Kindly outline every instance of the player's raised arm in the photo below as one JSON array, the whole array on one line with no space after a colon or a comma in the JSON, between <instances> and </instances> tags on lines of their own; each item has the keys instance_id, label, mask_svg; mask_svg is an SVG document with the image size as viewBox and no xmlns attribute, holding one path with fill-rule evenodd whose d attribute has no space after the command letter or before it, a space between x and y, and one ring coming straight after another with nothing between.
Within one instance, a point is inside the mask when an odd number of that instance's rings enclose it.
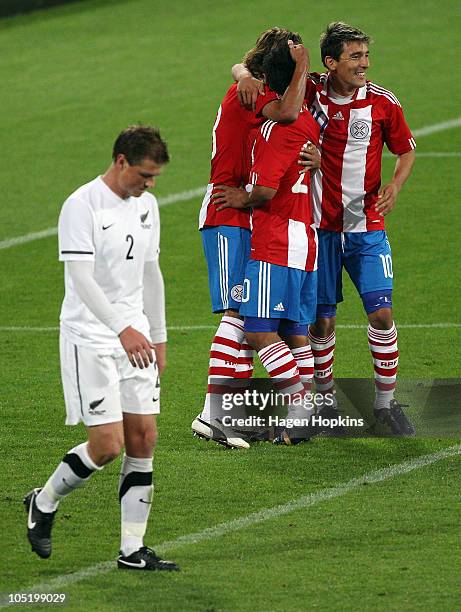
<instances>
[{"instance_id":1,"label":"player's raised arm","mask_svg":"<svg viewBox=\"0 0 461 612\"><path fill-rule=\"evenodd\" d=\"M232 78L238 83L237 92L240 103L248 110L255 112L258 95L265 96L265 89L263 81L253 76L243 64L235 64L232 68Z\"/></svg>"},{"instance_id":2,"label":"player's raised arm","mask_svg":"<svg viewBox=\"0 0 461 612\"><path fill-rule=\"evenodd\" d=\"M306 78L309 67L309 58L307 50L302 44L296 44L291 40L287 43L291 59L294 63L294 70L291 80L286 88L282 87L283 91L279 90L280 85L276 83L267 83L282 95L281 99L275 99L269 102L263 107L261 112L265 117L280 123L289 123L297 119L305 96ZM262 81L255 78L243 64L235 64L232 69L232 76L238 83L237 89L240 102L248 109L255 110L257 98L261 91ZM266 64L271 61L271 52L269 52L264 60Z\"/></svg>"}]
</instances>

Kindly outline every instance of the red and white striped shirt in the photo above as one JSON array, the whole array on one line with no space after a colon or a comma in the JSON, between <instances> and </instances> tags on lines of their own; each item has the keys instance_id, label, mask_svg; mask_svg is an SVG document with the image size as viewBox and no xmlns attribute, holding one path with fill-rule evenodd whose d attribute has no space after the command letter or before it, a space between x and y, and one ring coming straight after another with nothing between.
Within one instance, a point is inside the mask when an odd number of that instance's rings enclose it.
<instances>
[{"instance_id":1,"label":"red and white striped shirt","mask_svg":"<svg viewBox=\"0 0 461 612\"><path fill-rule=\"evenodd\" d=\"M250 175L250 182L254 185L264 186L277 190L275 196L264 205L253 209L253 228L250 258L283 266L309 271L317 269L317 238L313 220L310 192L310 173L299 174L298 158L302 146L308 141L318 144L319 129L307 108L303 108L296 122L285 125L266 120L257 133L252 153L254 159Z\"/></svg>"},{"instance_id":2,"label":"red and white striped shirt","mask_svg":"<svg viewBox=\"0 0 461 612\"><path fill-rule=\"evenodd\" d=\"M357 89L351 100L343 101L332 92L328 74L312 73L307 80L306 102L313 116L320 125L321 167L313 176L312 187L315 222L318 228L340 232L360 232L384 229L384 219L374 209L381 183L381 159L384 142L392 153L401 155L415 149L416 143L405 120L401 105L393 93L369 81L362 87Z\"/></svg>"},{"instance_id":3,"label":"red and white striped shirt","mask_svg":"<svg viewBox=\"0 0 461 612\"><path fill-rule=\"evenodd\" d=\"M218 110L212 133L212 149L210 181L201 207L199 219L199 228L224 225L250 228L250 214L248 210L240 210L230 208L217 212L215 206L211 201L211 197L215 184L223 184L233 187L239 187L247 184L250 167L250 158L249 153L251 145L249 138L251 130L259 127L264 122L264 117L258 115L267 102L264 96L258 96L255 112L246 110L239 102L237 94L237 84L234 83L227 92ZM270 102L275 98L271 97Z\"/></svg>"}]
</instances>

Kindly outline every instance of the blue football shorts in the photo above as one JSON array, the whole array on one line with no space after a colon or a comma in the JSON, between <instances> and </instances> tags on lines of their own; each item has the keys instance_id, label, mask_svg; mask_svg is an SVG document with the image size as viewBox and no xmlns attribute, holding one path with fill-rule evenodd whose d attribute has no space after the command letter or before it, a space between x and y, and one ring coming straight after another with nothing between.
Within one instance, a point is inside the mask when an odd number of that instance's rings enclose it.
<instances>
[{"instance_id":1,"label":"blue football shorts","mask_svg":"<svg viewBox=\"0 0 461 612\"><path fill-rule=\"evenodd\" d=\"M342 284L342 267L346 269L360 296L371 293L383 291L390 295L393 285L393 273L391 248L385 231L351 232L343 233L318 229L318 291L317 300L318 304L336 304L343 301Z\"/></svg>"},{"instance_id":2,"label":"blue football shorts","mask_svg":"<svg viewBox=\"0 0 461 612\"><path fill-rule=\"evenodd\" d=\"M316 314L317 272L310 272L251 259L247 263L243 288L242 303L240 309L240 314L246 317L253 317L273 319L287 319L302 324L315 322Z\"/></svg>"},{"instance_id":3,"label":"blue football shorts","mask_svg":"<svg viewBox=\"0 0 461 612\"><path fill-rule=\"evenodd\" d=\"M207 227L201 230L202 241L208 268L209 287L213 313L220 313L229 309L239 311L241 305L243 284L245 269L250 253L251 232L247 229L231 226Z\"/></svg>"}]
</instances>

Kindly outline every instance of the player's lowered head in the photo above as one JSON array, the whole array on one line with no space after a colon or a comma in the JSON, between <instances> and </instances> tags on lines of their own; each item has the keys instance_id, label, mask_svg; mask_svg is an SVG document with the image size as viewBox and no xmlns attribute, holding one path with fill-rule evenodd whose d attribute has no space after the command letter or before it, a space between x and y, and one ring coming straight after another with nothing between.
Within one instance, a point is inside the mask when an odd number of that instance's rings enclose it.
<instances>
[{"instance_id":1,"label":"player's lowered head","mask_svg":"<svg viewBox=\"0 0 461 612\"><path fill-rule=\"evenodd\" d=\"M119 134L113 146L112 163L102 178L110 189L122 199L141 196L145 190L154 187L156 177L160 175L165 164L169 162L169 156L166 142L161 138L159 130L153 126L135 125L127 128Z\"/></svg>"},{"instance_id":2,"label":"player's lowered head","mask_svg":"<svg viewBox=\"0 0 461 612\"><path fill-rule=\"evenodd\" d=\"M273 49L282 48L289 50L288 41L292 41L295 46L303 43L301 37L298 33L276 27L273 27L261 33L258 38L254 47L246 53L243 59L244 66L251 72L253 76L259 79L263 79L265 72L263 64L266 57Z\"/></svg>"},{"instance_id":3,"label":"player's lowered head","mask_svg":"<svg viewBox=\"0 0 461 612\"><path fill-rule=\"evenodd\" d=\"M265 56L262 63L262 67L265 81L272 91L282 95L290 84L296 66L296 62L293 58L293 47L299 43L292 42L290 38L289 41L285 41L283 45L274 46ZM305 57L305 63L303 70L307 71L309 66L307 52L303 46L302 50Z\"/></svg>"}]
</instances>

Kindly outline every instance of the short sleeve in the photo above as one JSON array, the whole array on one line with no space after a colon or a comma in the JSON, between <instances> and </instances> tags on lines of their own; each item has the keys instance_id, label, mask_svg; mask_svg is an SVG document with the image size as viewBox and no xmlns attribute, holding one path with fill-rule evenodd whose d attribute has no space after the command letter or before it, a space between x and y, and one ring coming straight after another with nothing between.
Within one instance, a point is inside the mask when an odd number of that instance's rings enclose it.
<instances>
[{"instance_id":1,"label":"short sleeve","mask_svg":"<svg viewBox=\"0 0 461 612\"><path fill-rule=\"evenodd\" d=\"M152 211L152 219L153 219L151 235L149 244L145 260L146 262L153 261L157 261L159 257L160 249L160 217L158 203L156 198L151 194L149 194L151 202L150 203Z\"/></svg>"},{"instance_id":2,"label":"short sleeve","mask_svg":"<svg viewBox=\"0 0 461 612\"><path fill-rule=\"evenodd\" d=\"M94 236L94 221L92 212L88 203L75 197L70 197L65 202L62 208L59 219L58 225L59 261L94 261L95 257Z\"/></svg>"},{"instance_id":3,"label":"short sleeve","mask_svg":"<svg viewBox=\"0 0 461 612\"><path fill-rule=\"evenodd\" d=\"M387 102L386 117L384 124L384 140L389 150L394 154L401 155L410 151L417 147L412 134L406 122L403 112L402 107L398 104Z\"/></svg>"},{"instance_id":4,"label":"short sleeve","mask_svg":"<svg viewBox=\"0 0 461 612\"><path fill-rule=\"evenodd\" d=\"M291 161L291 153L286 141L285 134L287 127L268 120L263 125L257 134L253 151L254 159L250 176L252 184L271 188L276 190L279 188L280 180L285 173L287 168Z\"/></svg>"}]
</instances>

